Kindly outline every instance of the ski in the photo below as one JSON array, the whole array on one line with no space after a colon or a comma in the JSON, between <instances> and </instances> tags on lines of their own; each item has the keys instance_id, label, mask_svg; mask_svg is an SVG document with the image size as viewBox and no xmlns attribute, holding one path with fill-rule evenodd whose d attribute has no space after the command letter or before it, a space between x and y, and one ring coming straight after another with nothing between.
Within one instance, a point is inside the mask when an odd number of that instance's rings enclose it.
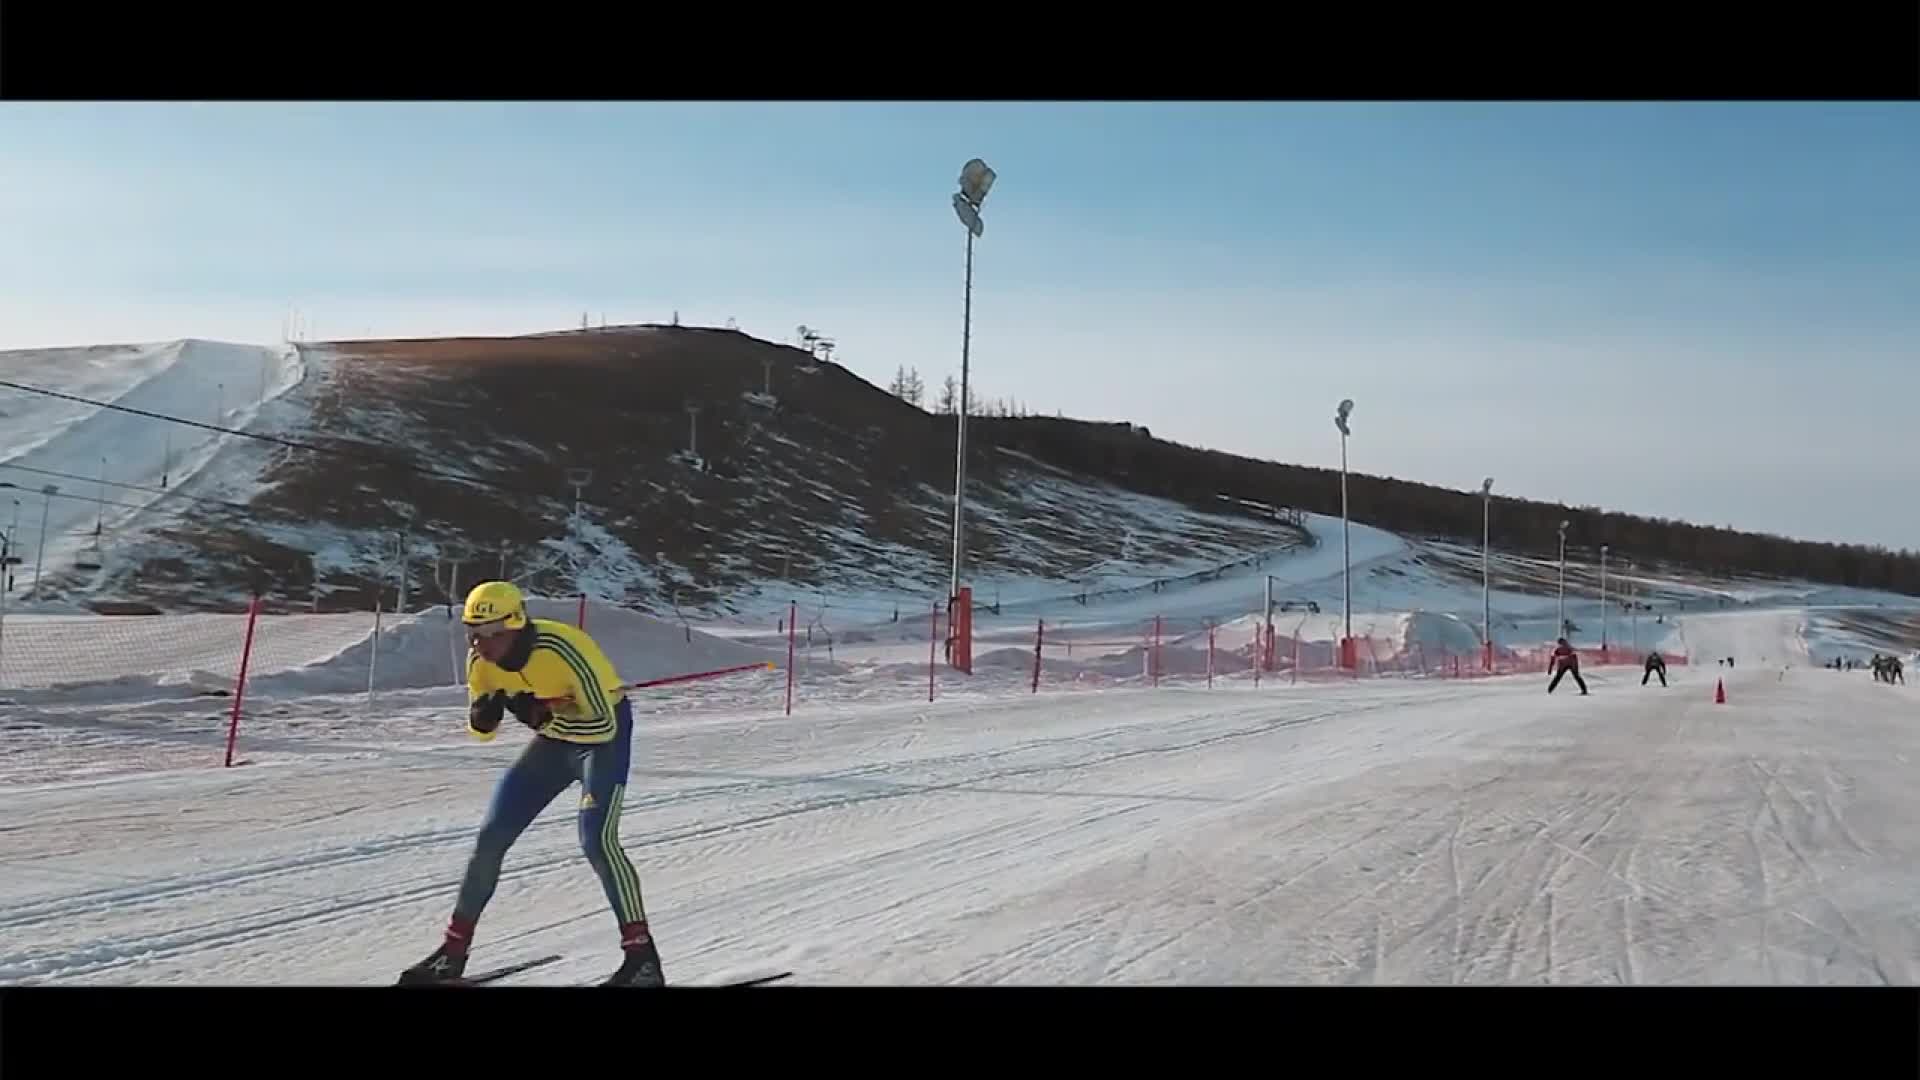
<instances>
[{"instance_id":1,"label":"ski","mask_svg":"<svg viewBox=\"0 0 1920 1080\"><path fill-rule=\"evenodd\" d=\"M485 985L505 977L558 961L563 958L561 954L549 954L480 971L429 985L452 987L464 987Z\"/></svg>"},{"instance_id":2,"label":"ski","mask_svg":"<svg viewBox=\"0 0 1920 1080\"><path fill-rule=\"evenodd\" d=\"M719 988L747 987L767 984L791 977L794 973L790 971L784 971L776 973L752 977L734 981L707 985Z\"/></svg>"},{"instance_id":3,"label":"ski","mask_svg":"<svg viewBox=\"0 0 1920 1080\"><path fill-rule=\"evenodd\" d=\"M549 954L542 956L499 967L463 977L456 985L482 985L510 975L559 961L563 958L561 954Z\"/></svg>"},{"instance_id":4,"label":"ski","mask_svg":"<svg viewBox=\"0 0 1920 1080\"><path fill-rule=\"evenodd\" d=\"M768 984L793 977L794 972L788 970L720 982L669 983L666 988L671 989L717 989L751 987ZM601 987L601 982L596 980L574 984L578 987Z\"/></svg>"}]
</instances>

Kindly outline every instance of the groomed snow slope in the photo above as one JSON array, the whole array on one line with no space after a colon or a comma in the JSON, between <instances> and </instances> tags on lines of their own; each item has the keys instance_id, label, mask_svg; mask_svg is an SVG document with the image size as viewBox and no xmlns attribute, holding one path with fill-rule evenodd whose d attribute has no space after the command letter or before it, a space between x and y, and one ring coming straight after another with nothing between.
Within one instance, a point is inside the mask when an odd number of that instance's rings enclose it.
<instances>
[{"instance_id":1,"label":"groomed snow slope","mask_svg":"<svg viewBox=\"0 0 1920 1080\"><path fill-rule=\"evenodd\" d=\"M16 605L31 584L42 524L39 503L46 502L44 575L65 572L92 545L97 524L105 541L97 555L110 573L116 545L143 528L172 521L191 504L145 488L174 493L212 464L231 438L207 430L160 422L146 416L0 387L0 411L6 434L0 437L0 478L30 492L34 513L20 521L25 564L16 570ZM162 344L0 352L0 378L142 411L232 429L246 427L266 404L301 382L305 369L294 346L260 347L188 339ZM49 482L75 498L39 499L38 491Z\"/></svg>"},{"instance_id":2,"label":"groomed snow slope","mask_svg":"<svg viewBox=\"0 0 1920 1080\"><path fill-rule=\"evenodd\" d=\"M1838 671L1675 668L1671 688L1640 687L1637 672L1594 670L1592 696L1544 695L1542 679L1134 690L874 705L816 699L784 719L775 696L752 707L663 715L644 697L622 835L637 864L670 979L690 981L791 961L802 984L1384 983L1913 984L1919 947L1920 797L1910 778L1920 741L1909 690ZM447 707L424 692L416 705L396 695L373 724L354 697L301 702L253 722L254 765L207 769L220 728L160 732L199 760L170 772L0 791L0 983L170 984L383 983L434 945L491 788L522 736L471 745ZM568 959L522 982L583 982L614 964L614 922L579 851L571 798L561 797L522 838L479 930L478 963L561 949ZM66 761L124 751L154 719L48 706L8 720L8 739L66 742ZM1724 633L1757 642L1784 624L1741 614L1716 621ZM1713 679L1725 678L1730 703L1712 704Z\"/></svg>"}]
</instances>

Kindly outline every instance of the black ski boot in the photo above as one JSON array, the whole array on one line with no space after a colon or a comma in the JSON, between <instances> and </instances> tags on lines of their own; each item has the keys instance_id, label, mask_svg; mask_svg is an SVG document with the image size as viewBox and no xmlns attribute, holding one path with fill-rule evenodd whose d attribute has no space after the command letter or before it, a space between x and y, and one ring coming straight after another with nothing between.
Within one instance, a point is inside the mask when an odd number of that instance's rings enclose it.
<instances>
[{"instance_id":1,"label":"black ski boot","mask_svg":"<svg viewBox=\"0 0 1920 1080\"><path fill-rule=\"evenodd\" d=\"M404 971L397 984L401 986L445 985L458 983L463 976L467 960L466 954L451 952L444 943L440 948L426 958Z\"/></svg>"},{"instance_id":2,"label":"black ski boot","mask_svg":"<svg viewBox=\"0 0 1920 1080\"><path fill-rule=\"evenodd\" d=\"M601 985L605 987L665 987L665 982L656 948L649 939L625 948L623 964Z\"/></svg>"}]
</instances>

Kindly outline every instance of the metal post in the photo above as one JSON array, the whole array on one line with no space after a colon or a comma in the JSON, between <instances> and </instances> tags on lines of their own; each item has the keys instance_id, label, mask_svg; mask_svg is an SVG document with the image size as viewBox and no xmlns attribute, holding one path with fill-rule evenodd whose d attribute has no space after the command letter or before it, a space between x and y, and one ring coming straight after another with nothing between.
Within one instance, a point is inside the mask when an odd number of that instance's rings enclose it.
<instances>
[{"instance_id":1,"label":"metal post","mask_svg":"<svg viewBox=\"0 0 1920 1080\"><path fill-rule=\"evenodd\" d=\"M1492 649L1490 595L1490 505L1493 480L1489 476L1483 482L1483 668L1492 671Z\"/></svg>"},{"instance_id":2,"label":"metal post","mask_svg":"<svg viewBox=\"0 0 1920 1080\"><path fill-rule=\"evenodd\" d=\"M407 529L396 536L396 562L395 575L397 595L396 614L403 614L409 610L407 570L407 554L410 524Z\"/></svg>"},{"instance_id":3,"label":"metal post","mask_svg":"<svg viewBox=\"0 0 1920 1080\"><path fill-rule=\"evenodd\" d=\"M1603 657L1608 646L1608 615L1606 603L1607 591L1607 559L1609 546L1603 544L1600 548L1601 561L1600 582L1600 597L1602 609L1602 623L1601 646Z\"/></svg>"},{"instance_id":4,"label":"metal post","mask_svg":"<svg viewBox=\"0 0 1920 1080\"><path fill-rule=\"evenodd\" d=\"M1345 639L1352 639L1351 615L1350 562L1350 535L1348 489L1347 433L1343 431L1341 437L1341 454L1342 458L1341 489L1343 529L1343 605L1345 613Z\"/></svg>"},{"instance_id":5,"label":"metal post","mask_svg":"<svg viewBox=\"0 0 1920 1080\"><path fill-rule=\"evenodd\" d=\"M43 519L36 556L36 565L34 575L34 581L30 594L31 599L38 601L40 597L38 592L44 559L45 542L51 499L59 492L56 485L47 485L42 488L43 500Z\"/></svg>"},{"instance_id":6,"label":"metal post","mask_svg":"<svg viewBox=\"0 0 1920 1080\"><path fill-rule=\"evenodd\" d=\"M1634 653L1638 656L1639 648L1639 642L1637 624L1637 611L1638 607L1637 594L1637 581L1630 579L1629 603ZM1629 562L1628 567L1631 573L1633 564Z\"/></svg>"},{"instance_id":7,"label":"metal post","mask_svg":"<svg viewBox=\"0 0 1920 1080\"><path fill-rule=\"evenodd\" d=\"M1267 670L1271 670L1272 629L1274 604L1274 576L1269 574L1265 576L1265 599L1262 624L1255 630L1258 642L1255 654L1257 667ZM1211 629L1210 631L1210 651L1211 649ZM1211 665L1211 651L1209 661Z\"/></svg>"},{"instance_id":8,"label":"metal post","mask_svg":"<svg viewBox=\"0 0 1920 1080\"><path fill-rule=\"evenodd\" d=\"M1565 614L1565 554L1567 522L1563 520L1559 529L1558 609L1558 619L1556 637L1564 636L1567 632Z\"/></svg>"},{"instance_id":9,"label":"metal post","mask_svg":"<svg viewBox=\"0 0 1920 1080\"><path fill-rule=\"evenodd\" d=\"M1338 649L1341 668L1345 668L1352 637L1351 614L1351 594L1350 521L1348 491L1348 464L1347 441L1350 431L1348 419L1354 407L1353 399L1343 399L1337 407L1334 422L1341 436L1341 508L1343 539L1343 603L1345 630Z\"/></svg>"},{"instance_id":10,"label":"metal post","mask_svg":"<svg viewBox=\"0 0 1920 1080\"><path fill-rule=\"evenodd\" d=\"M4 623L9 590L7 580L10 573L12 546L17 533L17 499L14 525L4 535L0 535L0 687L5 687L3 655L5 638Z\"/></svg>"},{"instance_id":11,"label":"metal post","mask_svg":"<svg viewBox=\"0 0 1920 1080\"><path fill-rule=\"evenodd\" d=\"M996 178L996 173L979 158L973 158L964 165L958 178L959 190L951 197L955 213L967 231L963 302L962 373L956 419L956 452L952 564L949 597L959 597L964 571L964 496L966 476L966 429L970 403L970 352L971 288L974 242L985 231L980 209Z\"/></svg>"},{"instance_id":12,"label":"metal post","mask_svg":"<svg viewBox=\"0 0 1920 1080\"><path fill-rule=\"evenodd\" d=\"M964 493L966 470L966 430L969 402L971 280L973 256L973 233L969 231L966 238L966 260L963 313L962 375L957 413L954 524L950 596L958 596L963 572L964 546Z\"/></svg>"}]
</instances>

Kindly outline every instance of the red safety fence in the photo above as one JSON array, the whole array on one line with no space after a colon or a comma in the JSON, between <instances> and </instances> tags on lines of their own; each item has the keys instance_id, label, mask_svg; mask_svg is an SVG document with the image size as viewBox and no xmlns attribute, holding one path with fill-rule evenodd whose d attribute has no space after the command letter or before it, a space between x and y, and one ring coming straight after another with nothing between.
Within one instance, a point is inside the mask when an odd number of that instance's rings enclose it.
<instances>
[{"instance_id":1,"label":"red safety fence","mask_svg":"<svg viewBox=\"0 0 1920 1080\"><path fill-rule=\"evenodd\" d=\"M844 706L848 701L937 700L946 694L980 698L1119 687L1192 689L1387 678L1475 678L1548 672L1552 645L1544 641L1487 650L1469 624L1447 616L1354 616L1350 639L1342 617L1319 613L1262 619L1256 613L1221 619L1155 616L1122 621L972 614L954 635L958 609L942 598L888 612L861 611L843 621L837 610L792 600L764 623L693 623L681 616L657 616L575 595L529 601L534 616L579 624L604 648L641 711L724 710L776 718ZM220 714L226 764L237 764L258 718L286 713L288 697L361 694L371 710L380 694L442 689L455 713L464 697L466 644L455 604L413 610L321 613L255 599L240 611L173 616L9 616L2 674L8 692L53 695L106 683L133 693L231 696ZM1582 668L1641 667L1648 652L1612 644L1577 648ZM1666 666L1686 665L1687 655L1661 651ZM442 698L401 698L407 709Z\"/></svg>"}]
</instances>

